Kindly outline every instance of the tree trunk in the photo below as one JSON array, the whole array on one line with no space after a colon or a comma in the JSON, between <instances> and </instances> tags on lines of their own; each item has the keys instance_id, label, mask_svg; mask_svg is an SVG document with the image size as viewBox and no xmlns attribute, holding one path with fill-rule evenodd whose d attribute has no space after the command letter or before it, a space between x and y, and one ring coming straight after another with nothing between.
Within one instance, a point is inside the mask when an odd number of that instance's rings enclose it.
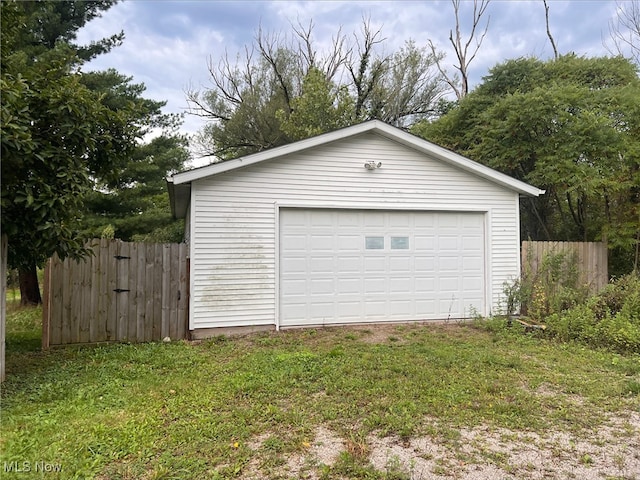
<instances>
[{"instance_id":1,"label":"tree trunk","mask_svg":"<svg viewBox=\"0 0 640 480\"><path fill-rule=\"evenodd\" d=\"M37 305L42 304L42 299L39 288L36 266L34 264L27 268L19 270L19 280L21 299L21 305Z\"/></svg>"}]
</instances>

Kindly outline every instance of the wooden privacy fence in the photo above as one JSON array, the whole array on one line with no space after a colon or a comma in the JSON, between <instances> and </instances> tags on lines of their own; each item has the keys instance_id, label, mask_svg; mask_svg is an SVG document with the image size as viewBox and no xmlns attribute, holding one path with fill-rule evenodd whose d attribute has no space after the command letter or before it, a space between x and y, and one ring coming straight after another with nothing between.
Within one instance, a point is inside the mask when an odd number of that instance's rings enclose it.
<instances>
[{"instance_id":1,"label":"wooden privacy fence","mask_svg":"<svg viewBox=\"0 0 640 480\"><path fill-rule=\"evenodd\" d=\"M55 254L47 263L45 269L42 347L46 349L50 346L107 342L138 342L157 341L169 336L172 340L186 338L188 317L188 286L189 269L186 244L129 243L117 240L95 239L86 245L94 254L79 262L68 258L62 261Z\"/></svg>"},{"instance_id":2,"label":"wooden privacy fence","mask_svg":"<svg viewBox=\"0 0 640 480\"><path fill-rule=\"evenodd\" d=\"M608 260L606 243L600 242L557 242L523 241L521 250L523 275L537 272L545 258L550 254L565 254L570 262L574 261L577 269L577 280L580 285L587 285L592 292L597 292L608 284Z\"/></svg>"}]
</instances>

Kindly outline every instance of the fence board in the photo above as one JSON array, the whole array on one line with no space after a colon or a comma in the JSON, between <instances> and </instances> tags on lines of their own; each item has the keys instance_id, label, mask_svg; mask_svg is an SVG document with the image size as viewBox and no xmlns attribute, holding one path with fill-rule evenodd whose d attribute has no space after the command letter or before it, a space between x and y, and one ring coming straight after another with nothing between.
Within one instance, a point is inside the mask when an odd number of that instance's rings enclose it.
<instances>
[{"instance_id":1,"label":"fence board","mask_svg":"<svg viewBox=\"0 0 640 480\"><path fill-rule=\"evenodd\" d=\"M107 259L107 288L105 292L107 299L107 341L115 341L119 340L117 326L117 295L115 291L117 283L117 261L116 257L119 251L119 241L114 241L110 242L106 241Z\"/></svg>"},{"instance_id":2,"label":"fence board","mask_svg":"<svg viewBox=\"0 0 640 480\"><path fill-rule=\"evenodd\" d=\"M71 302L71 290L72 274L70 266L70 262L62 262L62 305L63 307L61 331L61 338L69 339L67 340L73 344L75 340L72 336L72 331L70 323L71 317L71 311L72 307Z\"/></svg>"},{"instance_id":3,"label":"fence board","mask_svg":"<svg viewBox=\"0 0 640 480\"><path fill-rule=\"evenodd\" d=\"M0 275L2 283L1 284L0 295L2 295L2 304L0 307L0 382L4 382L6 373L5 365L6 355L5 351L6 325L6 302L7 270L8 248L8 238L6 234L2 234L0 237Z\"/></svg>"},{"instance_id":4,"label":"fence board","mask_svg":"<svg viewBox=\"0 0 640 480\"><path fill-rule=\"evenodd\" d=\"M170 314L169 310L170 306L171 262L171 245L162 245L162 254L161 299L162 303L161 308L161 331L160 336L161 338L170 337L169 320Z\"/></svg>"},{"instance_id":5,"label":"fence board","mask_svg":"<svg viewBox=\"0 0 640 480\"><path fill-rule=\"evenodd\" d=\"M156 340L169 336L173 339L185 338L188 302L185 295L188 291L187 258L187 247L183 244L138 244L102 239L93 241L87 245L95 254L84 261L77 262L69 259L61 261L55 256L48 262L45 286L46 316L43 320L43 347L76 343L92 343L108 341L141 342ZM46 330L49 345L45 345ZM118 260L115 256L130 257ZM125 290L116 294L115 289Z\"/></svg>"},{"instance_id":6,"label":"fence board","mask_svg":"<svg viewBox=\"0 0 640 480\"><path fill-rule=\"evenodd\" d=\"M107 239L101 239L99 246L100 268L100 283L97 294L99 299L98 304L98 309L95 321L99 324L96 328L97 335L95 341L98 342L109 341L111 333L109 329L109 324L108 320L103 322L99 319L107 319L110 311L110 293L109 274L109 251Z\"/></svg>"},{"instance_id":7,"label":"fence board","mask_svg":"<svg viewBox=\"0 0 640 480\"><path fill-rule=\"evenodd\" d=\"M94 265L93 258L90 257L80 262L82 275L80 286L81 292L87 292L88 295L81 303L79 318L79 343L90 343L90 323L92 319L91 307L92 299L92 272Z\"/></svg>"},{"instance_id":8,"label":"fence board","mask_svg":"<svg viewBox=\"0 0 640 480\"><path fill-rule=\"evenodd\" d=\"M136 259L138 254L139 245L135 243L130 243L128 253L129 259L121 260L121 268L125 268L125 263L128 270L127 286L123 288L130 290L127 294L127 303L122 307L127 309L127 336L131 342L143 342L143 338L138 335L137 326L137 284L137 263Z\"/></svg>"},{"instance_id":9,"label":"fence board","mask_svg":"<svg viewBox=\"0 0 640 480\"><path fill-rule=\"evenodd\" d=\"M153 297L154 317L154 324L152 339L155 340L162 340L162 334L162 274L163 248L162 244L154 244L154 292Z\"/></svg>"},{"instance_id":10,"label":"fence board","mask_svg":"<svg viewBox=\"0 0 640 480\"><path fill-rule=\"evenodd\" d=\"M179 268L180 262L180 244L171 244L169 254L171 261L170 281L168 286L169 290L167 297L169 301L168 307L169 311L168 325L169 327L167 334L171 339L180 338L178 335L179 328L177 324L178 320L177 310L178 306L179 286L179 282L180 272Z\"/></svg>"},{"instance_id":11,"label":"fence board","mask_svg":"<svg viewBox=\"0 0 640 480\"><path fill-rule=\"evenodd\" d=\"M578 280L581 285L587 286L594 292L601 290L608 282L607 244L602 242L541 242L523 241L521 250L523 275L538 272L545 257L550 254L556 254L575 255L578 274Z\"/></svg>"},{"instance_id":12,"label":"fence board","mask_svg":"<svg viewBox=\"0 0 640 480\"><path fill-rule=\"evenodd\" d=\"M87 313L89 317L89 338L88 342L96 342L97 335L96 328L98 324L96 321L96 317L98 310L98 293L100 286L100 267L99 244L94 241L91 244L91 249L93 253L91 258L92 264L92 268L89 269L90 278L89 282L90 302Z\"/></svg>"}]
</instances>

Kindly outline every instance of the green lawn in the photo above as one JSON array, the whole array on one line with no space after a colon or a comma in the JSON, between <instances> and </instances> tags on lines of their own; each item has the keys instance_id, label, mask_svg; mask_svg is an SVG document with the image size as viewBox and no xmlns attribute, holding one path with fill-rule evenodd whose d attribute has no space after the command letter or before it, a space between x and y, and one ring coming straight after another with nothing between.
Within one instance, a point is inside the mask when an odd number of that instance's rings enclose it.
<instances>
[{"instance_id":1,"label":"green lawn","mask_svg":"<svg viewBox=\"0 0 640 480\"><path fill-rule=\"evenodd\" d=\"M374 469L367 459L367 438L393 436L403 439L429 435L453 446L459 441L458 429L485 426L543 434L549 428L586 436L616 412L639 411L640 357L607 352L524 334L519 328L503 329L498 324L404 326L294 330L232 338L220 337L197 344L185 342L58 349L47 352L39 351L39 309L9 308L7 328L7 379L2 388L2 428L0 477L10 467L26 464L32 471L16 474L16 478L181 478L248 478L249 470L262 472L265 478L287 478L282 469L288 458L308 450L319 427L326 427L344 440L345 449L333 465L317 465L318 478L410 478L410 474ZM35 472L35 466L63 472Z\"/></svg>"}]
</instances>

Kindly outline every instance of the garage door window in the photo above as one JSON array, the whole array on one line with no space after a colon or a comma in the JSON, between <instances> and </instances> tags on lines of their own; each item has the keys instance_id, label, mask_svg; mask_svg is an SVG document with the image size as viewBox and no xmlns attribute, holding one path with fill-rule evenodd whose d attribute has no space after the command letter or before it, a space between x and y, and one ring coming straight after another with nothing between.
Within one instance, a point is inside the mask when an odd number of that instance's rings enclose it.
<instances>
[{"instance_id":1,"label":"garage door window","mask_svg":"<svg viewBox=\"0 0 640 480\"><path fill-rule=\"evenodd\" d=\"M384 249L384 237L382 236L369 236L365 237L365 248L368 250L377 250Z\"/></svg>"},{"instance_id":2,"label":"garage door window","mask_svg":"<svg viewBox=\"0 0 640 480\"><path fill-rule=\"evenodd\" d=\"M405 250L409 249L409 237L405 236L400 236L396 237L392 236L391 239L391 249L394 250Z\"/></svg>"}]
</instances>

